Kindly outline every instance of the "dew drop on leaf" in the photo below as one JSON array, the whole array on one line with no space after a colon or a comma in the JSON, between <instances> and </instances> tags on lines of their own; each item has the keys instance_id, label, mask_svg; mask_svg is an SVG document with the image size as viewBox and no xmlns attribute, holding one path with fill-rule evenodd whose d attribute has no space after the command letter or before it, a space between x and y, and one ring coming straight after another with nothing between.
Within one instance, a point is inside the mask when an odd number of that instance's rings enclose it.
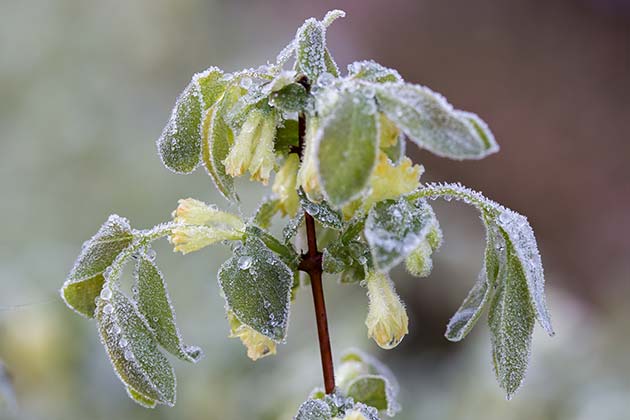
<instances>
[{"instance_id":1,"label":"dew drop on leaf","mask_svg":"<svg viewBox=\"0 0 630 420\"><path fill-rule=\"evenodd\" d=\"M238 260L238 265L240 269L245 270L249 269L251 266L253 261L251 256L241 256Z\"/></svg>"},{"instance_id":2,"label":"dew drop on leaf","mask_svg":"<svg viewBox=\"0 0 630 420\"><path fill-rule=\"evenodd\" d=\"M100 294L100 298L106 301L110 300L112 296L112 292L110 288L109 287L105 287L101 290Z\"/></svg>"},{"instance_id":3,"label":"dew drop on leaf","mask_svg":"<svg viewBox=\"0 0 630 420\"><path fill-rule=\"evenodd\" d=\"M114 309L112 305L110 304L108 304L103 307L103 313L107 315L113 313Z\"/></svg>"}]
</instances>

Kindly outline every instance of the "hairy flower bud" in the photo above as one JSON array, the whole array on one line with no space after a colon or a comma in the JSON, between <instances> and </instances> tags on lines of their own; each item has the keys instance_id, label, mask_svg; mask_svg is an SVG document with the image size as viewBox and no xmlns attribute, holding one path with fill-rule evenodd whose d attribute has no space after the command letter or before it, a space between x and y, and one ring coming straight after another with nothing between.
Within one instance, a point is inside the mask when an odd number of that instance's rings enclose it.
<instances>
[{"instance_id":1,"label":"hairy flower bud","mask_svg":"<svg viewBox=\"0 0 630 420\"><path fill-rule=\"evenodd\" d=\"M247 356L254 361L267 356L276 354L276 343L267 337L259 333L250 327L238 321L231 311L227 313L231 329L230 338L239 338L243 344L247 349Z\"/></svg>"},{"instance_id":2,"label":"hairy flower bud","mask_svg":"<svg viewBox=\"0 0 630 420\"><path fill-rule=\"evenodd\" d=\"M397 346L408 332L408 319L405 308L394 288L393 284L387 274L372 271L367 274L366 281L368 290L369 306L369 311L365 322L368 329L368 336L372 338L382 349L390 349Z\"/></svg>"},{"instance_id":3,"label":"hairy flower bud","mask_svg":"<svg viewBox=\"0 0 630 420\"><path fill-rule=\"evenodd\" d=\"M173 213L174 222L178 224L172 231L170 237L171 244L175 245L174 250L185 254L195 251L222 240L238 240L243 238L245 226L241 219L232 214L218 210L217 208L195 199L189 198L179 200L179 205Z\"/></svg>"},{"instance_id":4,"label":"hairy flower bud","mask_svg":"<svg viewBox=\"0 0 630 420\"><path fill-rule=\"evenodd\" d=\"M260 136L261 122L263 118L263 112L256 108L248 113L248 115L229 153L223 162L225 166L226 173L233 177L242 176L247 170L253 157L255 141Z\"/></svg>"},{"instance_id":5,"label":"hairy flower bud","mask_svg":"<svg viewBox=\"0 0 630 420\"><path fill-rule=\"evenodd\" d=\"M427 236L425 241L408 255L405 260L405 266L409 273L418 277L426 277L431 273L432 267L432 253L439 248L442 242L442 232L439 226L435 225L431 230Z\"/></svg>"},{"instance_id":6,"label":"hairy flower bud","mask_svg":"<svg viewBox=\"0 0 630 420\"><path fill-rule=\"evenodd\" d=\"M279 207L283 214L286 215L294 216L299 206L299 198L296 191L297 185L297 173L299 166L299 157L294 152L287 157L285 162L276 175L273 183L272 190L278 197L279 201Z\"/></svg>"},{"instance_id":7,"label":"hairy flower bud","mask_svg":"<svg viewBox=\"0 0 630 420\"><path fill-rule=\"evenodd\" d=\"M274 168L276 157L274 153L274 140L276 132L276 123L274 114L270 113L263 116L260 126L258 139L254 139L255 149L249 165L249 171L251 175L251 179L267 185L271 172Z\"/></svg>"}]
</instances>

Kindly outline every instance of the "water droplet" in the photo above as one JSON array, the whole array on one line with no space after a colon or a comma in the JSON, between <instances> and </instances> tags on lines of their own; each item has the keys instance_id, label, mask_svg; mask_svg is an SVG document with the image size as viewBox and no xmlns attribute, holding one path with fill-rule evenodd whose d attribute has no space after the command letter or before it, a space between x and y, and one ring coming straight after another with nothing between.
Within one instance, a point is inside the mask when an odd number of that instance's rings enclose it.
<instances>
[{"instance_id":1,"label":"water droplet","mask_svg":"<svg viewBox=\"0 0 630 420\"><path fill-rule=\"evenodd\" d=\"M124 337L119 340L118 344L120 348L125 348L129 344L127 339L124 338Z\"/></svg>"},{"instance_id":2,"label":"water droplet","mask_svg":"<svg viewBox=\"0 0 630 420\"><path fill-rule=\"evenodd\" d=\"M245 270L250 268L252 264L253 260L251 256L241 256L238 260L238 265L240 269Z\"/></svg>"},{"instance_id":3,"label":"water droplet","mask_svg":"<svg viewBox=\"0 0 630 420\"><path fill-rule=\"evenodd\" d=\"M146 252L146 256L150 261L154 261L156 257L156 251L152 249L148 249Z\"/></svg>"},{"instance_id":4,"label":"water droplet","mask_svg":"<svg viewBox=\"0 0 630 420\"><path fill-rule=\"evenodd\" d=\"M111 331L112 334L115 335L119 335L121 332L121 327L117 324L113 324Z\"/></svg>"},{"instance_id":5,"label":"water droplet","mask_svg":"<svg viewBox=\"0 0 630 420\"><path fill-rule=\"evenodd\" d=\"M130 349L126 349L124 352L124 358L128 361L130 361L134 359L134 356L131 350Z\"/></svg>"},{"instance_id":6,"label":"water droplet","mask_svg":"<svg viewBox=\"0 0 630 420\"><path fill-rule=\"evenodd\" d=\"M110 304L106 304L103 309L103 313L107 315L112 314L114 310L114 307Z\"/></svg>"},{"instance_id":7,"label":"water droplet","mask_svg":"<svg viewBox=\"0 0 630 420\"><path fill-rule=\"evenodd\" d=\"M100 294L100 298L106 301L110 300L112 296L112 292L110 288L109 287L105 287L101 290Z\"/></svg>"},{"instance_id":8,"label":"water droplet","mask_svg":"<svg viewBox=\"0 0 630 420\"><path fill-rule=\"evenodd\" d=\"M317 84L321 86L329 86L334 81L334 77L331 73L327 72L323 72L319 77L317 81Z\"/></svg>"}]
</instances>

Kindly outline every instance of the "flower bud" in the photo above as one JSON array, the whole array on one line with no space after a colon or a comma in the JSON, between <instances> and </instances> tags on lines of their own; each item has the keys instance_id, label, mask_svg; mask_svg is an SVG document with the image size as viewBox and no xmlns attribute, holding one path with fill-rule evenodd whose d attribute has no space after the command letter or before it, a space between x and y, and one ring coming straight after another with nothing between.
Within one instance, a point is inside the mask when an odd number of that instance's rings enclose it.
<instances>
[{"instance_id":1,"label":"flower bud","mask_svg":"<svg viewBox=\"0 0 630 420\"><path fill-rule=\"evenodd\" d=\"M254 140L255 149L249 165L249 171L251 175L251 179L257 181L262 182L265 186L268 183L271 172L274 168L276 157L274 153L274 141L276 130L275 116L272 114L264 115L261 123L258 138Z\"/></svg>"},{"instance_id":2,"label":"flower bud","mask_svg":"<svg viewBox=\"0 0 630 420\"><path fill-rule=\"evenodd\" d=\"M280 209L284 215L294 216L297 211L299 204L299 198L296 191L297 173L299 166L299 157L294 153L290 153L284 164L276 174L272 188L272 191L278 196Z\"/></svg>"},{"instance_id":3,"label":"flower bud","mask_svg":"<svg viewBox=\"0 0 630 420\"><path fill-rule=\"evenodd\" d=\"M439 225L435 224L427 235L425 241L407 256L405 262L406 268L410 274L419 277L426 277L431 273L432 267L432 253L439 248L442 242L442 232Z\"/></svg>"},{"instance_id":4,"label":"flower bud","mask_svg":"<svg viewBox=\"0 0 630 420\"><path fill-rule=\"evenodd\" d=\"M241 231L220 229L215 227L211 227L203 225L182 225L174 227L169 239L174 246L174 252L178 251L185 254L196 251L214 243L224 240L239 240L243 238L243 232Z\"/></svg>"},{"instance_id":5,"label":"flower bud","mask_svg":"<svg viewBox=\"0 0 630 420\"><path fill-rule=\"evenodd\" d=\"M231 227L237 230L244 230L244 224L239 217L232 214L218 210L215 206L209 205L201 201L191 198L179 199L177 208L173 213L175 223L198 225L223 225Z\"/></svg>"},{"instance_id":6,"label":"flower bud","mask_svg":"<svg viewBox=\"0 0 630 420\"><path fill-rule=\"evenodd\" d=\"M247 356L254 361L267 356L276 354L276 343L269 338L259 333L247 325L240 323L231 311L227 313L231 329L230 338L239 338L243 344L247 349Z\"/></svg>"},{"instance_id":7,"label":"flower bud","mask_svg":"<svg viewBox=\"0 0 630 420\"><path fill-rule=\"evenodd\" d=\"M259 137L261 126L261 121L263 117L263 113L258 109L253 109L248 115L229 153L223 162L225 166L226 173L233 177L241 176L248 169L254 153L254 140Z\"/></svg>"},{"instance_id":8,"label":"flower bud","mask_svg":"<svg viewBox=\"0 0 630 420\"><path fill-rule=\"evenodd\" d=\"M305 136L305 148L303 156L303 160L297 175L297 184L301 186L310 200L320 202L323 198L318 172L316 151L314 143L318 125L316 118L308 118Z\"/></svg>"},{"instance_id":9,"label":"flower bud","mask_svg":"<svg viewBox=\"0 0 630 420\"><path fill-rule=\"evenodd\" d=\"M369 311L365 322L368 329L368 336L374 339L379 346L384 349L390 349L397 346L408 332L408 319L405 308L396 292L392 283L387 274L373 271L368 273L366 280L368 290L369 306Z\"/></svg>"}]
</instances>

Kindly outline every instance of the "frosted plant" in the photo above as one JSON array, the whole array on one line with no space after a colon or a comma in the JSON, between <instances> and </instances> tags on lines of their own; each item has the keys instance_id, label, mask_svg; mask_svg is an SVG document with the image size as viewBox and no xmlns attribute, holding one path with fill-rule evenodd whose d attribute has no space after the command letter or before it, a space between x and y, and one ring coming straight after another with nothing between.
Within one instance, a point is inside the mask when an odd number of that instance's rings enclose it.
<instances>
[{"instance_id":1,"label":"frosted plant","mask_svg":"<svg viewBox=\"0 0 630 420\"><path fill-rule=\"evenodd\" d=\"M413 164L405 154L407 140L437 155L453 159L481 159L499 149L487 125L475 114L454 109L442 96L425 87L405 82L398 72L371 61L353 62L342 75L326 45L326 28L345 13L334 10L321 21L309 18L298 30L294 40L278 55L276 63L228 74L214 67L195 75L179 97L157 146L163 164L172 171L186 175L202 165L222 195L231 203L240 202L233 178L246 176L266 186L271 180L271 193L251 217L234 214L191 198L180 200L172 220L147 230L133 229L125 218L113 214L84 246L60 293L69 307L85 317L95 318L97 329L115 371L132 399L146 407L175 404L175 374L163 350L189 362L198 362L202 355L200 348L185 344L176 326L174 310L151 245L154 240L167 237L176 251L187 254L216 243L231 246L233 254L218 270L218 282L226 307L230 337L240 338L252 360L276 354L278 344L285 343L292 299L301 291L300 272L308 273L314 298L324 382L297 411L296 419L376 419L381 415L393 416L400 409L396 400L398 386L391 372L374 358L354 350L343 355L335 377L322 288L322 273L336 276L340 283L364 287L367 292L367 334L383 349L395 348L408 332L408 315L388 271L403 262L412 275L424 277L432 270L432 255L441 246L443 232L429 201L440 198L460 200L477 208L486 229L486 251L478 279L446 327L446 339L462 341L486 309L491 333L493 367L500 385L510 398L524 381L535 319L550 334L554 334L545 302L543 269L533 232L526 218L459 184L420 184L423 166ZM127 263L135 265L132 297L121 289L121 272ZM271 235L269 226L285 219L282 238Z\"/></svg>"}]
</instances>

